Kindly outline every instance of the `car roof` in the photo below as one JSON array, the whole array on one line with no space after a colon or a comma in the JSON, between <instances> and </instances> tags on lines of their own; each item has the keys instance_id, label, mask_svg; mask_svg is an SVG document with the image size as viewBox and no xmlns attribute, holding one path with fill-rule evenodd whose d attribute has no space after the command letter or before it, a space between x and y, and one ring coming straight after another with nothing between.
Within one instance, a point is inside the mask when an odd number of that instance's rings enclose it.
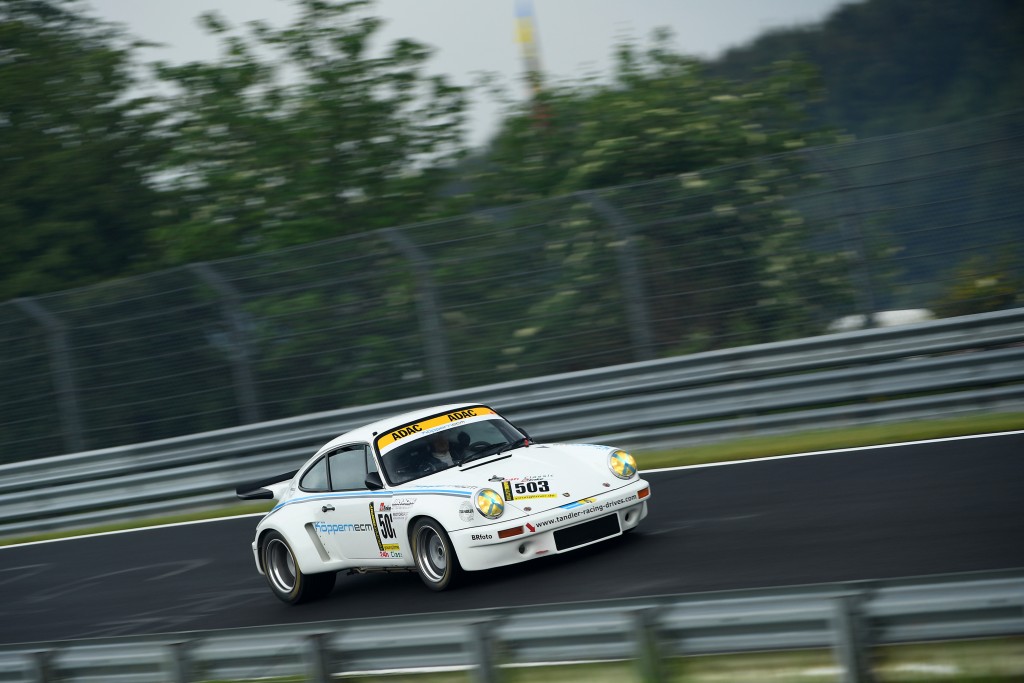
<instances>
[{"instance_id":1,"label":"car roof","mask_svg":"<svg viewBox=\"0 0 1024 683\"><path fill-rule=\"evenodd\" d=\"M351 430L331 440L317 451L318 455L337 446L354 442L364 442L371 443L376 435L428 416L470 407L485 405L478 402L468 402L436 405L410 411L384 418Z\"/></svg>"}]
</instances>

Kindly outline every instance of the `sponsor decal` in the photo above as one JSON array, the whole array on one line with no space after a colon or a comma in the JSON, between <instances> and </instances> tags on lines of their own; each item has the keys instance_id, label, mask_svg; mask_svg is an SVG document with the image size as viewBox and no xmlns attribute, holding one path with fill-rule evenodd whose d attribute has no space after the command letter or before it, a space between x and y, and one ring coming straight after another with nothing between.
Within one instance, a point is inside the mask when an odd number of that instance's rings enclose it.
<instances>
[{"instance_id":1,"label":"sponsor decal","mask_svg":"<svg viewBox=\"0 0 1024 683\"><path fill-rule=\"evenodd\" d=\"M489 540L493 540L493 535L488 533L481 534L472 534L471 540L476 541Z\"/></svg>"},{"instance_id":2,"label":"sponsor decal","mask_svg":"<svg viewBox=\"0 0 1024 683\"><path fill-rule=\"evenodd\" d=\"M451 426L457 423L484 418L496 415L493 410L480 406L454 411L403 426L394 430L383 433L375 438L375 444L381 455L399 444L403 440L413 436L418 436Z\"/></svg>"},{"instance_id":3,"label":"sponsor decal","mask_svg":"<svg viewBox=\"0 0 1024 683\"><path fill-rule=\"evenodd\" d=\"M385 559L401 559L403 556L401 552L395 551L386 551L382 550L380 553L380 558Z\"/></svg>"},{"instance_id":4,"label":"sponsor decal","mask_svg":"<svg viewBox=\"0 0 1024 683\"><path fill-rule=\"evenodd\" d=\"M371 524L332 524L316 521L312 523L315 530L321 534L331 534L351 532L364 532L373 530Z\"/></svg>"},{"instance_id":5,"label":"sponsor decal","mask_svg":"<svg viewBox=\"0 0 1024 683\"><path fill-rule=\"evenodd\" d=\"M504 478L498 475L494 475L487 480L490 482L496 482L503 481Z\"/></svg>"},{"instance_id":6,"label":"sponsor decal","mask_svg":"<svg viewBox=\"0 0 1024 683\"><path fill-rule=\"evenodd\" d=\"M597 498L589 497L567 504L560 506L561 508L566 509L571 509L594 503Z\"/></svg>"},{"instance_id":7,"label":"sponsor decal","mask_svg":"<svg viewBox=\"0 0 1024 683\"><path fill-rule=\"evenodd\" d=\"M550 482L546 479L527 478L522 480L509 480L501 482L505 501L520 500L539 499L556 498L557 494L551 491Z\"/></svg>"},{"instance_id":8,"label":"sponsor decal","mask_svg":"<svg viewBox=\"0 0 1024 683\"><path fill-rule=\"evenodd\" d=\"M471 522L474 517L474 513L472 505L467 501L463 501L459 507L459 516L462 521L467 522Z\"/></svg>"},{"instance_id":9,"label":"sponsor decal","mask_svg":"<svg viewBox=\"0 0 1024 683\"><path fill-rule=\"evenodd\" d=\"M588 516L605 512L636 501L636 494L630 494L625 496L600 503L585 504L575 503L561 506L557 509L566 511L551 519L537 522L535 527L539 528L554 525ZM593 501L596 499L590 498L583 501Z\"/></svg>"},{"instance_id":10,"label":"sponsor decal","mask_svg":"<svg viewBox=\"0 0 1024 683\"><path fill-rule=\"evenodd\" d=\"M392 499L391 504L392 508L410 507L415 504L416 498L396 498Z\"/></svg>"},{"instance_id":11,"label":"sponsor decal","mask_svg":"<svg viewBox=\"0 0 1024 683\"><path fill-rule=\"evenodd\" d=\"M471 490L477 488L475 485L453 484L416 484L412 488L429 489L445 488L452 489L460 489Z\"/></svg>"},{"instance_id":12,"label":"sponsor decal","mask_svg":"<svg viewBox=\"0 0 1024 683\"><path fill-rule=\"evenodd\" d=\"M536 527L532 524L530 523L526 523L525 525L526 529L530 531L531 533L536 531Z\"/></svg>"},{"instance_id":13,"label":"sponsor decal","mask_svg":"<svg viewBox=\"0 0 1024 683\"><path fill-rule=\"evenodd\" d=\"M393 541L397 541L397 534L393 523L394 519L392 513L375 511L375 507L372 501L369 505L369 512L373 531L382 557L391 557L383 553L400 552L400 548L399 544Z\"/></svg>"}]
</instances>

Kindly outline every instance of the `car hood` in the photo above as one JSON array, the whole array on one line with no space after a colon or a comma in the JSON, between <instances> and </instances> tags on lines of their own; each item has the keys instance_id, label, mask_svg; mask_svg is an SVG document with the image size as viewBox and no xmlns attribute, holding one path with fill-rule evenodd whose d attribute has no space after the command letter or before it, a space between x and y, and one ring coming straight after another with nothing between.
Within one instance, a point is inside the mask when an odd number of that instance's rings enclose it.
<instances>
[{"instance_id":1,"label":"car hood","mask_svg":"<svg viewBox=\"0 0 1024 683\"><path fill-rule=\"evenodd\" d=\"M613 474L608 465L608 455L618 449L612 447L580 444L532 444L514 450L472 461L467 464L424 477L401 487L405 491L412 493L419 488L451 488L465 490L491 488L503 496L507 506L525 513L536 513L559 507L571 502L609 492L627 485L632 480L621 480Z\"/></svg>"}]
</instances>

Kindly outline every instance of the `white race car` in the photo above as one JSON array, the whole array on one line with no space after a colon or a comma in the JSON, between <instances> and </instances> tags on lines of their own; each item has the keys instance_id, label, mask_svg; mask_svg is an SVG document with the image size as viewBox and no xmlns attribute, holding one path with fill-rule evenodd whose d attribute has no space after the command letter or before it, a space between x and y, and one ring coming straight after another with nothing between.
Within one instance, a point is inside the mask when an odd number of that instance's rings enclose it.
<instances>
[{"instance_id":1,"label":"white race car","mask_svg":"<svg viewBox=\"0 0 1024 683\"><path fill-rule=\"evenodd\" d=\"M257 567L279 598L292 604L324 596L332 590L337 571L415 570L430 589L442 590L454 585L462 572L493 568L568 551L614 537L636 527L647 514L650 485L638 476L634 457L614 447L578 444L538 444L492 409L477 403L439 406L382 420L348 432L327 443L295 473L239 486L238 497L276 499L278 504L259 522L252 547Z\"/></svg>"}]
</instances>

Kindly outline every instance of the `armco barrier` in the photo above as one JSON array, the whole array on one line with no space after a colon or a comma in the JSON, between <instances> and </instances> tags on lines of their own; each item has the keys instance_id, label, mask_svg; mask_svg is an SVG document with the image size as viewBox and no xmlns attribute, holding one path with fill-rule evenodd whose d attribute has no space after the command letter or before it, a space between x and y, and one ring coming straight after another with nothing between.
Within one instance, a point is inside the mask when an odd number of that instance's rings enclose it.
<instances>
[{"instance_id":1,"label":"armco barrier","mask_svg":"<svg viewBox=\"0 0 1024 683\"><path fill-rule=\"evenodd\" d=\"M638 450L733 438L738 435L767 436L779 432L1019 409L1024 405L1024 308L893 328L867 330L669 358L442 393L175 438L0 466L0 536L162 514L176 510L233 503L233 484L294 469L323 443L348 429L394 413L438 403L472 400L491 404L540 440L586 440Z\"/></svg>"},{"instance_id":2,"label":"armco barrier","mask_svg":"<svg viewBox=\"0 0 1024 683\"><path fill-rule=\"evenodd\" d=\"M504 666L633 660L643 681L658 681L669 657L792 649L831 649L843 683L871 680L869 649L877 645L1024 635L1024 570L880 581L864 581L517 608L490 609L396 618L379 618L0 647L0 680L12 683L132 683L219 680L243 681L282 676L303 676L312 683L325 683L340 675L435 669L470 669L476 681L493 681Z\"/></svg>"}]
</instances>

